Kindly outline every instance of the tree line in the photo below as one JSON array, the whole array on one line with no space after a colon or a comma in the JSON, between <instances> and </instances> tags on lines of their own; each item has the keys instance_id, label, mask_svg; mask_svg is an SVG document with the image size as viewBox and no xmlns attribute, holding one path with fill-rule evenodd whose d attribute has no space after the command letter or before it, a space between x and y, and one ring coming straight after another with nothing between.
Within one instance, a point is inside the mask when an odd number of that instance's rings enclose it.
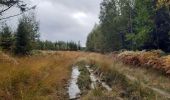
<instances>
[{"instance_id":1,"label":"tree line","mask_svg":"<svg viewBox=\"0 0 170 100\"><path fill-rule=\"evenodd\" d=\"M81 47L80 42L76 43L72 41L68 42L60 41L55 42L47 41L48 40L44 41L40 41L40 40L36 43L38 44L36 48L36 49L41 50L54 50L69 51L74 51L81 50Z\"/></svg>"},{"instance_id":2,"label":"tree line","mask_svg":"<svg viewBox=\"0 0 170 100\"><path fill-rule=\"evenodd\" d=\"M161 49L167 52L170 52L170 4L169 0L104 0L101 2L100 9L100 14L99 16L100 22L99 24L94 26L93 30L92 30L87 38L87 44L86 42L87 50L91 51L104 52L106 52L117 51L122 49L133 50L140 50L147 49L145 50L157 49Z\"/></svg>"},{"instance_id":3,"label":"tree line","mask_svg":"<svg viewBox=\"0 0 170 100\"><path fill-rule=\"evenodd\" d=\"M65 50L76 51L81 49L81 47L80 42L76 43L72 41L68 42L60 41L55 42L47 41L43 41L39 39L40 35L39 30L39 23L36 19L33 13L28 15L23 15L22 18L19 19L19 22L17 30L14 33L12 30L7 24L2 25L0 32L0 49L4 51L5 52L9 52L18 55L28 55L30 54L32 50Z\"/></svg>"}]
</instances>

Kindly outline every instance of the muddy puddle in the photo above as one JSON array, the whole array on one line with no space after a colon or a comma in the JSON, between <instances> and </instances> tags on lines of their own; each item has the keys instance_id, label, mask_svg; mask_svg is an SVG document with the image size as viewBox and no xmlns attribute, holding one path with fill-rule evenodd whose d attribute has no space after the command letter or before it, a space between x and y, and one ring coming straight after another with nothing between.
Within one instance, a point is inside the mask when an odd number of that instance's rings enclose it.
<instances>
[{"instance_id":1,"label":"muddy puddle","mask_svg":"<svg viewBox=\"0 0 170 100\"><path fill-rule=\"evenodd\" d=\"M76 66L72 68L72 72L70 82L69 80L69 85L68 89L69 99L72 100L79 100L80 98L81 90L79 88L77 83L79 75L80 75L80 70L79 72L78 66ZM99 85L106 89L108 91L112 91L112 88L108 86L105 82L101 81L100 77L99 77L94 74L94 70L91 69L90 66L86 66L86 67L90 74L91 84L91 89L94 89L98 87Z\"/></svg>"},{"instance_id":2,"label":"muddy puddle","mask_svg":"<svg viewBox=\"0 0 170 100\"><path fill-rule=\"evenodd\" d=\"M75 99L76 99L80 98L80 94L81 92L78 86L77 81L80 74L80 73L77 66L75 67L73 67L72 70L71 81L70 79L68 90L69 98L70 100Z\"/></svg>"}]
</instances>

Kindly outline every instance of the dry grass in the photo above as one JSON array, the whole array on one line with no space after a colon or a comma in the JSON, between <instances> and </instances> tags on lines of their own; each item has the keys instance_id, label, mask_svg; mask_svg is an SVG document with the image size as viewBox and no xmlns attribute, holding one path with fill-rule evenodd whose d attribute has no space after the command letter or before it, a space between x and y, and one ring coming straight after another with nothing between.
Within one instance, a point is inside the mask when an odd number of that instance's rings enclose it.
<instances>
[{"instance_id":1,"label":"dry grass","mask_svg":"<svg viewBox=\"0 0 170 100\"><path fill-rule=\"evenodd\" d=\"M69 78L70 78L70 74L72 65L80 55L83 56L83 53L77 52L42 52L35 56L23 57L11 57L7 55L6 55L1 52L0 55L0 80L1 78L0 85L0 99L15 100L39 100L60 99L67 98L66 86Z\"/></svg>"},{"instance_id":2,"label":"dry grass","mask_svg":"<svg viewBox=\"0 0 170 100\"><path fill-rule=\"evenodd\" d=\"M155 70L143 68L144 67L137 67L135 68L126 64L124 64L119 61L115 61L115 57L113 57L109 55L103 55L99 54L91 53L83 60L86 60L86 63L90 64L96 71L96 73L98 76L102 76L103 80L109 84L113 89L112 93L107 93L103 95L99 96L102 97L120 97L118 96L123 97L120 95L126 95L126 97L124 99L140 98L145 100L158 99L163 100L167 100L167 99L164 95L160 94L155 91L151 91L153 90L147 87L149 86L150 87L157 88L168 93L169 93L170 85L169 86L170 79L166 76L162 75L159 73L155 72ZM140 58L143 58L146 59L141 61L145 62L145 60L154 58L156 56L159 56L159 54L156 54L156 52L152 54L154 57L143 57L151 54L146 53ZM92 90L92 93L91 93L84 97L85 99L86 100L86 98L94 97L93 92ZM134 54L134 52L129 52L132 54ZM99 91L96 92L100 92L100 89Z\"/></svg>"},{"instance_id":3,"label":"dry grass","mask_svg":"<svg viewBox=\"0 0 170 100\"><path fill-rule=\"evenodd\" d=\"M32 56L24 57L12 57L1 52L0 53L0 100L41 100L59 100L68 99L67 90L67 83L70 78L71 71L71 67L78 62L83 61L93 67L94 70L96 70L96 74L102 77L102 79L108 83L113 88L112 92L103 91L102 89L93 90L88 93L85 97L86 98L96 95L97 97L101 95L105 97L122 97L122 95L126 95L127 99L129 97L139 98L138 97L154 99L157 98L163 100L164 98L159 95L151 94L147 93L153 93L148 90L139 84L145 84L149 86L161 89L170 92L169 78L165 76L155 72L154 70L148 69L141 67L137 67L135 68L124 64L114 60L115 57L95 53L73 52L66 52L60 51L56 52L50 51L41 51L37 54ZM137 60L146 64L149 63L145 61L160 56L154 53L147 57L151 53L146 53ZM169 65L169 56L162 58L162 62L168 67ZM128 79L127 76L135 80L135 83ZM131 94L125 94L129 92ZM133 52L129 54L134 54Z\"/></svg>"}]
</instances>

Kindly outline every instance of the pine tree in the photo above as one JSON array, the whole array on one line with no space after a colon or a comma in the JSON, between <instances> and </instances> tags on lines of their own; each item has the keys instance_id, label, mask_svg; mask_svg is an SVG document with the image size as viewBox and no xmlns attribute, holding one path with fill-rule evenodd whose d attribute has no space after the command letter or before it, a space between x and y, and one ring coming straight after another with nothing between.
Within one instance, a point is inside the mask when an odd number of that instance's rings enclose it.
<instances>
[{"instance_id":1,"label":"pine tree","mask_svg":"<svg viewBox=\"0 0 170 100\"><path fill-rule=\"evenodd\" d=\"M24 16L19 20L19 23L16 36L16 41L15 52L16 54L25 55L30 54L31 50L34 48L34 44L37 38L38 35L39 37L38 33L37 24L33 23L36 22L33 18L34 17L30 17Z\"/></svg>"},{"instance_id":2,"label":"pine tree","mask_svg":"<svg viewBox=\"0 0 170 100\"><path fill-rule=\"evenodd\" d=\"M12 50L13 42L13 38L12 33L9 27L9 26L6 25L2 27L2 31L0 33L0 38L1 36L0 40L0 44L1 48L5 51L11 51Z\"/></svg>"}]
</instances>

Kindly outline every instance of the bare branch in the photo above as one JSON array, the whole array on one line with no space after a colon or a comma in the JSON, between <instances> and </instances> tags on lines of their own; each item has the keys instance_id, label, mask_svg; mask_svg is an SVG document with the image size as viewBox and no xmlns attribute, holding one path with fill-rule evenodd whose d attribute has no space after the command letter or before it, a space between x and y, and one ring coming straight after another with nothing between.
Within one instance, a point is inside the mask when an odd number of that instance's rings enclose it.
<instances>
[{"instance_id":1,"label":"bare branch","mask_svg":"<svg viewBox=\"0 0 170 100\"><path fill-rule=\"evenodd\" d=\"M16 4L12 4L14 5L11 5L7 8L1 11L0 10L0 14L1 14L6 11L8 10Z\"/></svg>"},{"instance_id":2,"label":"bare branch","mask_svg":"<svg viewBox=\"0 0 170 100\"><path fill-rule=\"evenodd\" d=\"M34 6L28 9L23 12L10 16L6 17L0 19L0 21L3 20L7 19L21 15L27 12L28 11L29 11L36 8L36 6Z\"/></svg>"}]
</instances>

